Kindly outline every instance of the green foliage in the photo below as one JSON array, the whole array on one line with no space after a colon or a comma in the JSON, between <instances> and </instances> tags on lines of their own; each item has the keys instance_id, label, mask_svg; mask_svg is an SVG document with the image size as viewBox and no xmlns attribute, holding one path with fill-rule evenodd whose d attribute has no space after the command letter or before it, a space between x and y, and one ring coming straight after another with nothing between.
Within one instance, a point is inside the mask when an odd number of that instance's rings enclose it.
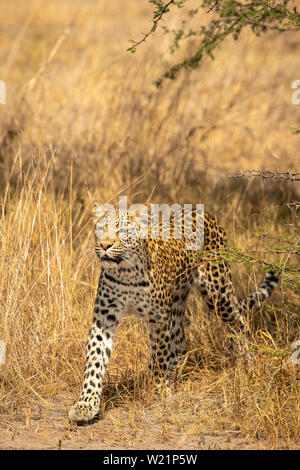
<instances>
[{"instance_id":1,"label":"green foliage","mask_svg":"<svg viewBox=\"0 0 300 470\"><path fill-rule=\"evenodd\" d=\"M257 249L253 246L248 247L246 250L242 250L228 243L225 249L216 253L212 252L207 252L202 250L196 253L194 259L195 265L209 263L218 264L224 261L229 264L237 264L242 263L249 271L255 266L256 270L264 272L273 271L276 276L280 276L284 284L292 286L295 290L296 294L300 293L300 269L298 260L300 255L300 241L299 236L296 232L287 236L270 234L265 228L263 232L256 232L255 235L261 239L264 238L268 240L269 247L264 249ZM272 241L272 247L269 245Z\"/></svg>"},{"instance_id":2,"label":"green foliage","mask_svg":"<svg viewBox=\"0 0 300 470\"><path fill-rule=\"evenodd\" d=\"M300 128L293 128L292 131L293 134L300 134Z\"/></svg>"},{"instance_id":3,"label":"green foliage","mask_svg":"<svg viewBox=\"0 0 300 470\"><path fill-rule=\"evenodd\" d=\"M300 30L300 14L296 7L292 6L292 0L244 0L240 1L234 0L202 0L199 7L193 10L188 10L188 4L187 0L177 1L148 0L154 7L152 18L153 24L151 29L140 41L131 41L132 45L128 50L134 53L138 46L148 38L157 28L158 24L173 6L183 10L181 26L177 29L170 30L167 26L163 26L165 33L172 35L173 40L169 50L173 55L183 42L194 36L193 50L188 57L169 68L156 81L156 86L160 87L165 79L174 79L182 69L196 69L204 56L208 56L214 60L214 52L224 41L228 37L233 37L236 41L244 29L250 28L255 35L259 36L271 29L280 33L293 30ZM211 20L207 26L200 26L197 30L190 26L190 21L195 17L200 20L206 14L211 16Z\"/></svg>"}]
</instances>

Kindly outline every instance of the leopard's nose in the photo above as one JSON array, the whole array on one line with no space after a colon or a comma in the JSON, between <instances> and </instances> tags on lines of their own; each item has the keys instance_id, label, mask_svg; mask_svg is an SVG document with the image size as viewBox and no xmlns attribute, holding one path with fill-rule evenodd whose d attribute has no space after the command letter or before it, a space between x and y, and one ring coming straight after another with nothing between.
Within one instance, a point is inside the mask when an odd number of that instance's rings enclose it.
<instances>
[{"instance_id":1,"label":"leopard's nose","mask_svg":"<svg viewBox=\"0 0 300 470\"><path fill-rule=\"evenodd\" d=\"M113 244L111 243L102 242L100 241L99 243L101 247L105 250L109 249Z\"/></svg>"}]
</instances>

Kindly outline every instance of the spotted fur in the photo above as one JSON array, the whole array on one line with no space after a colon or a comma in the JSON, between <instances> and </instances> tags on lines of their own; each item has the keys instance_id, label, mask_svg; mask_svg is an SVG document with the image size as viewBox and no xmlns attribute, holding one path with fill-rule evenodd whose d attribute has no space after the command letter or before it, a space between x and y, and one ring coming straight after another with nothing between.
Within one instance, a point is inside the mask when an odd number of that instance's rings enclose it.
<instances>
[{"instance_id":1,"label":"spotted fur","mask_svg":"<svg viewBox=\"0 0 300 470\"><path fill-rule=\"evenodd\" d=\"M150 331L151 347L151 367L154 372L170 374L174 371L180 358L185 354L184 329L184 317L186 301L192 286L197 286L209 309L219 315L227 323L236 325L242 332L246 333L245 314L250 312L269 296L279 281L272 272L267 273L265 280L258 290L246 299L239 301L235 294L228 265L220 256L220 252L225 248L226 236L224 231L211 216L205 213L202 222L204 226L204 244L202 250L195 252L186 248L186 238L176 239L172 230L170 239L164 239L164 225L160 224L159 238L154 239L150 236L141 239L137 236L134 218L120 213L117 217L116 234L103 233L105 224L109 221L106 213L95 225L96 253L101 262L101 270L95 304L93 322L88 339L82 390L79 400L69 411L69 422L86 423L92 420L99 411L103 377L111 354L116 329L125 313L132 313L148 322ZM124 221L129 224L126 234L122 235ZM191 214L193 224L195 213Z\"/></svg>"}]
</instances>

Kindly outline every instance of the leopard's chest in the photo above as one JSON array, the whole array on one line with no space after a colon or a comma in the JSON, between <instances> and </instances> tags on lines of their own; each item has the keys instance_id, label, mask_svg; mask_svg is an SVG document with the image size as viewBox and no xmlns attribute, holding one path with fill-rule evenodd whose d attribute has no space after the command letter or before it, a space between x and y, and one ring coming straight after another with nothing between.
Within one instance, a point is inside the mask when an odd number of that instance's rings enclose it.
<instances>
[{"instance_id":1,"label":"leopard's chest","mask_svg":"<svg viewBox=\"0 0 300 470\"><path fill-rule=\"evenodd\" d=\"M123 266L113 269L105 269L103 272L105 283L108 287L108 291L115 300L116 297L123 306L125 313L129 314L133 314L141 318L146 318L151 306L151 293L153 289L151 281L140 263L130 266Z\"/></svg>"}]
</instances>

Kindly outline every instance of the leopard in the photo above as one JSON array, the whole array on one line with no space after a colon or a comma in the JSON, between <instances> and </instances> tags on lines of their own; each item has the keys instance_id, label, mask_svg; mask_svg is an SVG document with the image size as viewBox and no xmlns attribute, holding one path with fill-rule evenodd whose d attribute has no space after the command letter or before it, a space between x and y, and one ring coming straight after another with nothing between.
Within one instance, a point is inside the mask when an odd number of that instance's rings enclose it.
<instances>
[{"instance_id":1,"label":"leopard","mask_svg":"<svg viewBox=\"0 0 300 470\"><path fill-rule=\"evenodd\" d=\"M94 224L95 252L100 261L101 268L95 302L92 325L89 330L86 348L86 357L80 396L77 402L69 408L68 417L70 423L81 425L92 423L99 415L104 377L112 351L116 331L124 315L132 314L147 322L150 339L150 351L149 370L156 376L172 377L186 354L185 317L187 298L194 287L199 294L210 312L219 316L221 320L241 334L246 336L248 331L247 318L270 297L279 280L274 271L268 271L259 287L246 298L238 299L233 286L230 265L224 254L227 244L227 236L225 230L218 224L217 219L205 211L197 211L194 207L189 213L184 214L186 223L190 223L194 234L197 233L197 221L202 228L201 249L191 249L191 237L186 235L182 228L175 230L175 218L170 217L171 223L167 224L162 220L158 220L156 232L142 224L138 213L131 215L128 211L110 211L100 204L96 209L96 219ZM149 214L153 205L146 205L146 210ZM145 221L150 221L148 213Z\"/></svg>"}]
</instances>

